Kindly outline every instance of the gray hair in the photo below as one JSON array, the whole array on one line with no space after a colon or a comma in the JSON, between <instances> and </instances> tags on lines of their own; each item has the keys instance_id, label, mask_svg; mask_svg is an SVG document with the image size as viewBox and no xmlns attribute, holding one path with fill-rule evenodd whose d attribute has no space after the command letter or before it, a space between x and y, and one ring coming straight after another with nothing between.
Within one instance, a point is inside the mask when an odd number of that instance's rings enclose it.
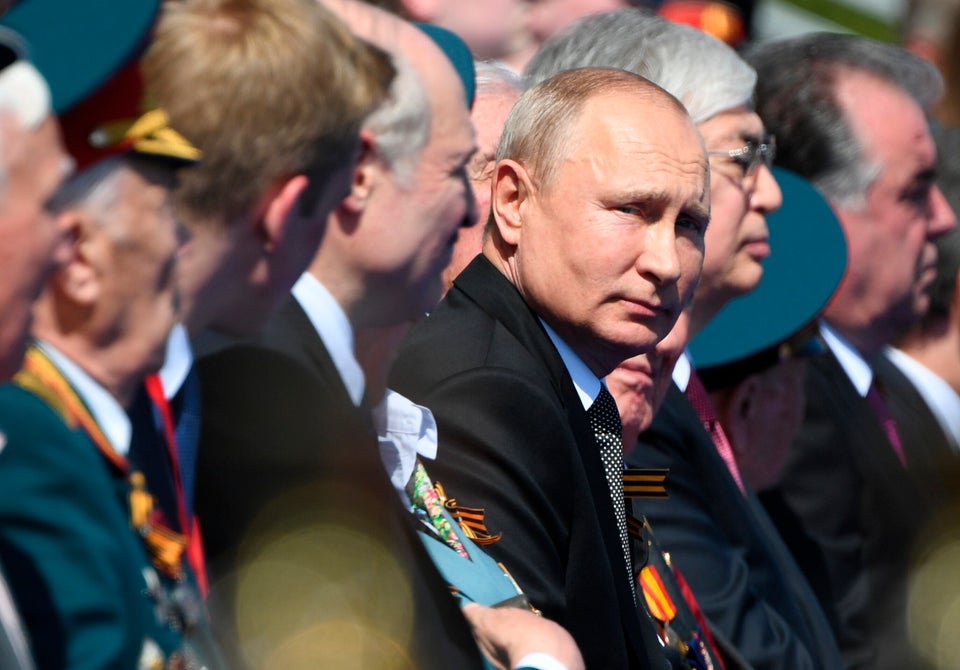
<instances>
[{"instance_id":1,"label":"gray hair","mask_svg":"<svg viewBox=\"0 0 960 670\"><path fill-rule=\"evenodd\" d=\"M522 78L515 72L500 62L493 60L481 60L474 62L476 81L476 97L487 94L500 91L515 91L518 95L523 93L525 86Z\"/></svg>"},{"instance_id":2,"label":"gray hair","mask_svg":"<svg viewBox=\"0 0 960 670\"><path fill-rule=\"evenodd\" d=\"M376 139L376 153L388 166L400 185L409 184L413 177L417 160L429 137L431 121L431 113L427 94L418 74L410 63L401 54L393 53L392 58L396 73L384 102L367 117L362 127L373 133Z\"/></svg>"},{"instance_id":3,"label":"gray hair","mask_svg":"<svg viewBox=\"0 0 960 670\"><path fill-rule=\"evenodd\" d=\"M524 77L529 85L533 85L561 71L582 67L611 67L629 71L647 78L672 94L682 102L695 123L701 123L719 112L743 106L750 108L757 77L753 69L730 47L721 41L699 30L667 21L647 11L628 8L607 13L588 16L576 22L547 41L527 66Z\"/></svg>"},{"instance_id":4,"label":"gray hair","mask_svg":"<svg viewBox=\"0 0 960 670\"><path fill-rule=\"evenodd\" d=\"M117 203L117 181L128 161L124 155L115 155L98 162L88 168L75 173L60 185L48 204L49 210L57 215L69 209L81 208L94 218L102 220Z\"/></svg>"},{"instance_id":5,"label":"gray hair","mask_svg":"<svg viewBox=\"0 0 960 670\"><path fill-rule=\"evenodd\" d=\"M777 163L805 177L838 207L856 207L862 203L869 189L883 167L867 158L835 96L838 75L845 72L863 72L887 82L906 93L925 111L943 95L943 79L933 65L899 47L860 37L827 33L816 33L757 45L745 55L758 72L757 109L767 127L777 137Z\"/></svg>"}]
</instances>

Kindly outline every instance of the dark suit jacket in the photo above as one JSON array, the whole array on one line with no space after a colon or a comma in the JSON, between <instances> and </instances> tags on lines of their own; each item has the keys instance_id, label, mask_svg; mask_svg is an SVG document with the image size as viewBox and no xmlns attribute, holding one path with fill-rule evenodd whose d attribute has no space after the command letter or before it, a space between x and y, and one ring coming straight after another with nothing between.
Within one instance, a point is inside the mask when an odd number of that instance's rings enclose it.
<instances>
[{"instance_id":1,"label":"dark suit jacket","mask_svg":"<svg viewBox=\"0 0 960 670\"><path fill-rule=\"evenodd\" d=\"M650 621L639 619L633 602L609 492L599 454L583 406L562 361L536 317L513 286L482 256L462 273L437 309L411 332L396 361L389 386L431 409L437 419L440 443L437 460L429 470L461 504L486 508L487 529L504 537L486 551L505 564L538 609L568 629L578 643L589 669L663 667L665 662Z\"/></svg>"},{"instance_id":2,"label":"dark suit jacket","mask_svg":"<svg viewBox=\"0 0 960 670\"><path fill-rule=\"evenodd\" d=\"M860 396L832 352L810 360L806 389L807 410L803 426L793 444L780 485L771 493L785 503L770 511L791 549L814 542L826 567L808 564L809 553L798 549L794 553L810 581L821 581L819 592L831 595L823 604L838 624L837 635L847 668L921 667L916 659L905 664L900 655L907 652L905 624L905 581L916 531L930 512L929 501L917 488L911 475L905 471L867 401ZM908 461L915 450L908 434L901 432Z\"/></svg>"},{"instance_id":3,"label":"dark suit jacket","mask_svg":"<svg viewBox=\"0 0 960 670\"><path fill-rule=\"evenodd\" d=\"M936 510L953 499L959 489L958 470L960 459L931 410L910 379L891 361L882 354L872 361L872 366L882 386L887 404L898 428L908 465L908 472L921 493ZM918 525L923 520L917 519Z\"/></svg>"},{"instance_id":4,"label":"dark suit jacket","mask_svg":"<svg viewBox=\"0 0 960 670\"><path fill-rule=\"evenodd\" d=\"M301 557L282 555L293 564L302 563L310 578L302 583L302 594L286 592L294 602L278 603L278 617L299 603L315 624L347 615L351 624L371 626L370 642L387 654L405 653L415 668L479 668L479 653L455 601L431 563L384 470L368 415L354 407L329 354L301 308L292 298L269 324L259 343L224 348L199 360L203 415L197 477L197 503L213 581L229 576L247 546L268 546L280 536L307 538L289 545L310 550ZM233 583L229 581L211 589L211 609L221 617L235 609ZM282 568L264 583L268 593L282 587L285 576ZM333 665L336 659L317 657L320 668ZM237 631L220 630L221 637L229 642Z\"/></svg>"},{"instance_id":5,"label":"dark suit jacket","mask_svg":"<svg viewBox=\"0 0 960 670\"><path fill-rule=\"evenodd\" d=\"M8 582L29 636L38 669L135 669L146 639L153 640L166 655L180 647L180 635L164 622L156 620L154 600L148 596L144 570L153 570L142 542L131 528L128 503L129 487L124 475L108 463L84 432L70 428L47 404L32 393L13 385L0 387L0 429L5 437L0 456L0 554Z\"/></svg>"},{"instance_id":6,"label":"dark suit jacket","mask_svg":"<svg viewBox=\"0 0 960 670\"><path fill-rule=\"evenodd\" d=\"M684 575L713 629L737 648L740 653L754 668L817 668L832 670L840 665L839 654L830 627L811 590L748 485L748 497L742 495L691 404L676 386L672 385L650 428L640 436L638 445L626 458L632 466L670 468L666 483L669 500L637 500L637 504L650 521L660 543Z\"/></svg>"}]
</instances>

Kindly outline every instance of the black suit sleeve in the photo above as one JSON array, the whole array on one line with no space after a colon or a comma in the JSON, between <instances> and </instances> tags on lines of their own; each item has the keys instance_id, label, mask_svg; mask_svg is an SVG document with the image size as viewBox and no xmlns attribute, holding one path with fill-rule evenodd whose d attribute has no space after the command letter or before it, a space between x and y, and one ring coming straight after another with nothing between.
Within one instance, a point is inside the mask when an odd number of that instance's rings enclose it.
<instances>
[{"instance_id":1,"label":"black suit sleeve","mask_svg":"<svg viewBox=\"0 0 960 670\"><path fill-rule=\"evenodd\" d=\"M440 444L437 462L431 465L431 475L444 485L448 495L465 505L485 508L487 529L492 533L503 533L503 539L487 548L489 553L504 563L535 605L549 617L564 625L568 602L560 586L566 582L566 572L574 567L566 563L569 523L577 497L590 495L587 491L570 490L562 484L571 480L569 456L577 452L563 414L558 410L555 399L548 397L539 386L510 371L484 368L461 374L437 386L417 401L431 408L438 420Z\"/></svg>"},{"instance_id":2,"label":"black suit sleeve","mask_svg":"<svg viewBox=\"0 0 960 670\"><path fill-rule=\"evenodd\" d=\"M711 497L693 460L677 453L677 445L670 440L648 434L638 446L643 455L643 463L650 467L669 467L667 501L643 501L643 506L664 549L669 552L689 583L700 605L716 629L724 633L753 667L789 670L819 667L803 642L784 618L750 579L752 548L731 541L716 515L723 514L721 498Z\"/></svg>"}]
</instances>

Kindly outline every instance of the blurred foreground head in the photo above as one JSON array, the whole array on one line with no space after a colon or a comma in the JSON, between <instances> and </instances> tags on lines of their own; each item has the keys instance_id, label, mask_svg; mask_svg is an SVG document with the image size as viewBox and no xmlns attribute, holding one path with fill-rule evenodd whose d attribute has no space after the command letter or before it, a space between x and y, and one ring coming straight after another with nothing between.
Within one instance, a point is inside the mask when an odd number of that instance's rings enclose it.
<instances>
[{"instance_id":1,"label":"blurred foreground head","mask_svg":"<svg viewBox=\"0 0 960 670\"><path fill-rule=\"evenodd\" d=\"M176 206L194 237L183 254L182 282L186 325L195 333L207 327L240 334L257 328L287 292L312 257L323 234L327 214L345 196L357 150L359 129L366 115L383 100L394 72L387 55L355 38L343 24L312 0L189 0L166 5L144 65L149 85L170 116L171 123L205 154L202 165L183 173Z\"/></svg>"}]
</instances>

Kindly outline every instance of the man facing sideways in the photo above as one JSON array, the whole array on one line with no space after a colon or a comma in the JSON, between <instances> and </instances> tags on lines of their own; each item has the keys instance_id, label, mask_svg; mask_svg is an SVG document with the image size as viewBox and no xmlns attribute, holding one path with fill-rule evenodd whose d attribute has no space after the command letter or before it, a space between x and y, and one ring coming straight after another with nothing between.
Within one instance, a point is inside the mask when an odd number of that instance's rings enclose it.
<instances>
[{"instance_id":1,"label":"man facing sideways","mask_svg":"<svg viewBox=\"0 0 960 670\"><path fill-rule=\"evenodd\" d=\"M455 602L424 548L403 482L395 491L382 463L368 403L379 403L383 390L367 380L358 360L365 352L359 341L365 333L416 319L437 301L441 289L440 276L459 228L476 220L464 168L474 148L464 87L447 57L423 32L386 14L356 3L330 2L330 6L360 35L392 51L397 74L387 99L362 125L359 156L348 196L333 210L316 256L292 290L293 295L268 324L256 343L229 347L200 359L206 414L202 437L198 503L219 577L236 568L246 573L281 557L290 565L310 567L306 580L286 582L284 571L263 572L262 581L285 611L291 602L305 604L305 615L290 628L273 624L277 611L248 596L228 580L214 590L215 601L259 625L233 631L252 665L280 653L293 653L325 667L357 654L353 639L338 633L344 626L363 631L365 653L374 659L399 653L417 668L477 667L481 657ZM531 640L515 633L542 622L529 613L481 610L473 622L486 648L506 651L512 663L523 658ZM297 537L309 538L312 546L290 551ZM370 578L380 573L392 575L395 583ZM553 623L550 634L563 632Z\"/></svg>"},{"instance_id":2,"label":"man facing sideways","mask_svg":"<svg viewBox=\"0 0 960 670\"><path fill-rule=\"evenodd\" d=\"M524 93L507 119L494 167L491 220L482 255L467 267L431 316L415 328L399 354L390 385L435 412L441 441L433 472L466 505L485 507L488 530L503 536L487 550L508 567L536 607L568 629L580 645L587 667L662 667L665 661L650 622L637 615L623 509L619 416L600 379L623 359L651 349L672 327L696 282L703 256L703 236L710 213L705 149L681 105L656 85L622 71L585 69L562 74ZM604 411L587 414L597 397ZM604 463L598 434L606 447Z\"/></svg>"},{"instance_id":3,"label":"man facing sideways","mask_svg":"<svg viewBox=\"0 0 960 670\"><path fill-rule=\"evenodd\" d=\"M197 651L185 648L180 636L202 626L202 613L183 570L181 540L157 521L143 475L128 462L131 428L126 412L145 374L161 366L165 342L176 316L176 255L180 237L169 199L175 168L196 151L166 126L162 112L152 112L133 125L116 145L133 150L94 162L67 181L48 203L69 243L69 256L50 278L35 307L33 333L36 339L14 384L0 390L6 441L2 454L0 516L3 521L0 545L18 604L32 639L38 667L139 667L143 664L195 662ZM113 121L107 107L102 122ZM84 134L75 144L82 145L91 136Z\"/></svg>"},{"instance_id":4,"label":"man facing sideways","mask_svg":"<svg viewBox=\"0 0 960 670\"><path fill-rule=\"evenodd\" d=\"M830 352L810 363L806 387L807 408L803 427L793 444L775 496L781 497L794 519L774 519L782 529L792 528L784 537L794 550L810 538L822 554L828 569L819 571L797 554L810 582L821 582L819 593L831 593L821 604L838 624L837 635L847 666L914 667L906 639L904 594L909 558L915 534L930 509L910 464L925 446L894 423L870 364L885 345L915 322L929 305L928 289L935 275L935 239L955 226L955 218L935 181L936 150L924 113L942 92L942 80L933 66L899 48L852 36L816 34L762 45L748 55L758 72L757 110L778 140L778 163L812 181L835 209L848 243L848 270L840 288L825 309L821 329Z\"/></svg>"},{"instance_id":5,"label":"man facing sideways","mask_svg":"<svg viewBox=\"0 0 960 670\"><path fill-rule=\"evenodd\" d=\"M51 95L46 83L34 66L20 58L20 45L17 36L7 35L0 39L0 51L6 64L0 71L0 171L4 187L0 196L0 233L6 241L2 249L0 287L0 381L7 382L20 367L25 353L32 316L32 306L57 260L55 252L59 236L55 220L46 207L47 202L69 170L69 160L63 150L55 117L51 113ZM27 641L4 574L0 570L0 666L14 670L27 670L34 667Z\"/></svg>"},{"instance_id":6,"label":"man facing sideways","mask_svg":"<svg viewBox=\"0 0 960 670\"><path fill-rule=\"evenodd\" d=\"M173 125L206 154L202 165L183 171L175 199L178 213L191 233L180 262L181 320L186 328L174 328L160 378L177 426L176 435L185 511L192 513L198 417L202 414L190 340L202 333L241 334L255 332L281 302L314 253L325 228L327 213L348 191L361 121L384 97L394 72L385 54L353 37L337 19L312 0L189 0L165 5L143 67L149 87L168 111Z\"/></svg>"}]
</instances>

